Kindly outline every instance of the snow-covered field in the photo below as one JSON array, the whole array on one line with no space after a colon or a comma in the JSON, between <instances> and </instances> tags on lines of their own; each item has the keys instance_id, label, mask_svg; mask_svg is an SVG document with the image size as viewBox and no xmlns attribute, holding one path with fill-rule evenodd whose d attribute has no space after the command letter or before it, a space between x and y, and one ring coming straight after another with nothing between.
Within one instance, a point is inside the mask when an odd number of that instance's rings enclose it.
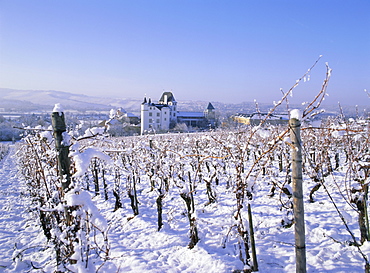
<instances>
[{"instance_id":1,"label":"snow-covered field","mask_svg":"<svg viewBox=\"0 0 370 273\"><path fill-rule=\"evenodd\" d=\"M73 178L80 195L90 193L92 204L84 200L82 207L94 214L95 207L98 214L91 222L103 229L107 238L106 242L98 235L89 239L91 252L100 253L100 258L95 260L92 254L86 269L80 264L68 266L75 272L164 272L232 272L249 268L244 257L238 229L240 223L235 214L237 210L237 194L235 178L238 174L238 170L232 168L242 161L246 169L242 172L245 177L261 146L233 146L238 140L238 134L231 134L226 137L228 144L221 141L225 136L195 134L179 136L149 136L136 138L88 140L75 146L74 161L75 173L87 173ZM365 242L359 247L353 246L353 241L334 205L335 204L359 243L360 234L358 222L358 214L345 197L345 192L348 187L347 164L341 155L340 161L342 165L325 178L326 190L322 187L313 195L315 202L309 202L309 193L316 184L308 175L309 171L304 174L304 192L307 268L307 272L364 272L365 261L359 250L370 260L370 242ZM29 183L18 171L15 154L20 145L11 145L10 153L0 162L0 272L52 272L56 270L55 252L51 241L47 241L40 226L39 211L40 205L31 198ZM248 177L246 190L250 191L254 197L249 202L246 196L239 211L248 232L247 204L251 204L256 249L259 272L295 272L295 252L294 225L284 228L282 220L288 223L292 219L289 195L283 194L279 187L291 190L286 182L288 165L284 165L284 171L278 172L278 161L261 157L255 171ZM199 241L193 248L189 248L189 221L187 207L181 195L193 193L195 210L190 214L196 221ZM163 227L158 231L157 197L163 192ZM98 195L94 189L94 165L78 164L78 160L96 162L100 186ZM257 134L261 145L267 145L275 135L262 130ZM49 181L55 182L55 166L49 166L42 170ZM136 188L138 213L134 214L128 193L132 193ZM239 148L248 148L252 153L241 161L236 155ZM215 200L211 203L206 182L211 181L212 194ZM117 198L112 194L115 189L119 194L121 207L115 210ZM102 251L95 249L103 244L106 248ZM283 144L281 154L290 146ZM275 194L271 194L273 183L275 183ZM103 181L107 183L105 196ZM51 162L40 158L40 162ZM361 139L368 144L368 139Z\"/></svg>"},{"instance_id":2,"label":"snow-covered field","mask_svg":"<svg viewBox=\"0 0 370 273\"><path fill-rule=\"evenodd\" d=\"M36 259L39 258L41 252L45 247L46 243L43 236L39 236L41 230L30 211L32 209L31 200L23 195L24 189L24 180L19 176L15 160L15 147L11 144L10 151L0 163L0 249L0 272L26 272L30 264L22 265L22 256L25 255ZM30 259L25 262L31 262Z\"/></svg>"}]
</instances>

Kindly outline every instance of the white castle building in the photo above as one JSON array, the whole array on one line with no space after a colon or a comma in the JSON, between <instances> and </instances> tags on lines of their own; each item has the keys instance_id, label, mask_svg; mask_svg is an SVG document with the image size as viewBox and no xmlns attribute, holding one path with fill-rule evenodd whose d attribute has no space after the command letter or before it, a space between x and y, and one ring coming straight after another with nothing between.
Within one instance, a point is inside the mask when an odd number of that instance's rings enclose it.
<instances>
[{"instance_id":1,"label":"white castle building","mask_svg":"<svg viewBox=\"0 0 370 273\"><path fill-rule=\"evenodd\" d=\"M145 134L145 132L162 130L163 131L171 129L178 123L184 123L188 126L195 127L200 127L204 128L215 127L215 115L214 108L210 102L207 108L204 112L179 112L177 109L177 103L172 93L173 92L164 92L158 102L159 103L153 103L145 97L143 102L141 105L141 134Z\"/></svg>"}]
</instances>

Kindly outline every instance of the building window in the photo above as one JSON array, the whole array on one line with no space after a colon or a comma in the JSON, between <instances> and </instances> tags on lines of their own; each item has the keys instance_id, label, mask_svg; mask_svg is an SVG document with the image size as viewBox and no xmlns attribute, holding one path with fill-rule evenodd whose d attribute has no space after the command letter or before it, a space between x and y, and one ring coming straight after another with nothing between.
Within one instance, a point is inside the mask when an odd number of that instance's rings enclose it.
<instances>
[{"instance_id":1,"label":"building window","mask_svg":"<svg viewBox=\"0 0 370 273\"><path fill-rule=\"evenodd\" d=\"M149 123L153 123L153 120L151 119L149 119Z\"/></svg>"},{"instance_id":2,"label":"building window","mask_svg":"<svg viewBox=\"0 0 370 273\"><path fill-rule=\"evenodd\" d=\"M149 112L149 116L152 116L152 112Z\"/></svg>"},{"instance_id":3,"label":"building window","mask_svg":"<svg viewBox=\"0 0 370 273\"><path fill-rule=\"evenodd\" d=\"M167 113L165 110L164 114L166 115Z\"/></svg>"},{"instance_id":4,"label":"building window","mask_svg":"<svg viewBox=\"0 0 370 273\"><path fill-rule=\"evenodd\" d=\"M161 116L160 115L160 113L157 113L157 117Z\"/></svg>"},{"instance_id":5,"label":"building window","mask_svg":"<svg viewBox=\"0 0 370 273\"><path fill-rule=\"evenodd\" d=\"M160 120L158 119L155 121L158 123L160 123Z\"/></svg>"},{"instance_id":6,"label":"building window","mask_svg":"<svg viewBox=\"0 0 370 273\"><path fill-rule=\"evenodd\" d=\"M164 122L165 121L168 119L164 118Z\"/></svg>"}]
</instances>

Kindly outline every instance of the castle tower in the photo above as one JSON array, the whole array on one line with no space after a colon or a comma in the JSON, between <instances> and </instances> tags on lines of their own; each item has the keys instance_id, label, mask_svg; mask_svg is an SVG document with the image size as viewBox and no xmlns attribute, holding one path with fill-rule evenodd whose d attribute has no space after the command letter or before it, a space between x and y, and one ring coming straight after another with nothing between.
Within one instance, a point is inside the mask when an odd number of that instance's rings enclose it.
<instances>
[{"instance_id":1,"label":"castle tower","mask_svg":"<svg viewBox=\"0 0 370 273\"><path fill-rule=\"evenodd\" d=\"M210 101L209 103L205 111L204 110L204 115L206 119L207 119L209 123L211 128L215 128L216 124L216 115L214 106L213 106Z\"/></svg>"},{"instance_id":2,"label":"castle tower","mask_svg":"<svg viewBox=\"0 0 370 273\"><path fill-rule=\"evenodd\" d=\"M215 109L213 105L209 102L209 103L205 111L205 117L208 119L215 119Z\"/></svg>"},{"instance_id":3,"label":"castle tower","mask_svg":"<svg viewBox=\"0 0 370 273\"><path fill-rule=\"evenodd\" d=\"M141 105L141 135L143 135L145 131L149 129L149 113L148 108L149 110L149 105L145 96L144 100Z\"/></svg>"}]
</instances>

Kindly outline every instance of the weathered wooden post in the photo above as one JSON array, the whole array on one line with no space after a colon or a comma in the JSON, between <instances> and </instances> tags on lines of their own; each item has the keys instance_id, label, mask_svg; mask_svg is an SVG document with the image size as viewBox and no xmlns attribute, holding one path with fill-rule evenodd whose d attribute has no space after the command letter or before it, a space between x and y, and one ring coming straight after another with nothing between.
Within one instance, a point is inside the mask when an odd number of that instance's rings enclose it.
<instances>
[{"instance_id":1,"label":"weathered wooden post","mask_svg":"<svg viewBox=\"0 0 370 273\"><path fill-rule=\"evenodd\" d=\"M252 214L251 207L251 206L248 202L248 219L250 232L250 236L252 253L253 265L252 270L254 271L258 271L258 264L256 252L255 242L253 224Z\"/></svg>"},{"instance_id":2,"label":"weathered wooden post","mask_svg":"<svg viewBox=\"0 0 370 273\"><path fill-rule=\"evenodd\" d=\"M68 139L63 139L65 138L64 134L66 134L66 127L64 115L63 111L61 108L60 104L56 104L51 115L54 139L55 139L55 146L57 151L58 171L60 177L62 188L62 194L68 191L70 184L71 179L70 170L70 161L68 156L69 152L69 146ZM58 266L65 266L65 262L64 258L69 255L66 253L73 253L73 246L70 245L63 247L63 245L59 239L55 239L56 257ZM67 225L70 226L72 222L72 216L70 207L64 206L64 212ZM70 260L71 265L76 261ZM57 272L63 272L58 270ZM58 222L59 227L59 219Z\"/></svg>"},{"instance_id":3,"label":"weathered wooden post","mask_svg":"<svg viewBox=\"0 0 370 273\"><path fill-rule=\"evenodd\" d=\"M63 135L66 131L66 127L64 115L61 108L59 104L56 104L53 111L52 115L51 115L53 131L55 140L55 144L57 152L58 166L58 170L61 181L62 187L64 191L67 191L69 187L71 179L70 170L70 160L68 156L69 152L69 147L67 141L67 139L63 140Z\"/></svg>"},{"instance_id":4,"label":"weathered wooden post","mask_svg":"<svg viewBox=\"0 0 370 273\"><path fill-rule=\"evenodd\" d=\"M367 184L368 185L364 185L364 202L365 220L367 228L367 241L370 241L370 227L368 215L368 206L367 208L368 200L368 193L369 185Z\"/></svg>"},{"instance_id":5,"label":"weathered wooden post","mask_svg":"<svg viewBox=\"0 0 370 273\"><path fill-rule=\"evenodd\" d=\"M301 123L297 114L292 114L289 122L290 128L290 137L292 145L292 171L293 193L293 205L295 225L295 242L296 264L296 273L306 273L306 255L305 234L304 211L303 195L302 182L302 150L300 133L300 129Z\"/></svg>"}]
</instances>

